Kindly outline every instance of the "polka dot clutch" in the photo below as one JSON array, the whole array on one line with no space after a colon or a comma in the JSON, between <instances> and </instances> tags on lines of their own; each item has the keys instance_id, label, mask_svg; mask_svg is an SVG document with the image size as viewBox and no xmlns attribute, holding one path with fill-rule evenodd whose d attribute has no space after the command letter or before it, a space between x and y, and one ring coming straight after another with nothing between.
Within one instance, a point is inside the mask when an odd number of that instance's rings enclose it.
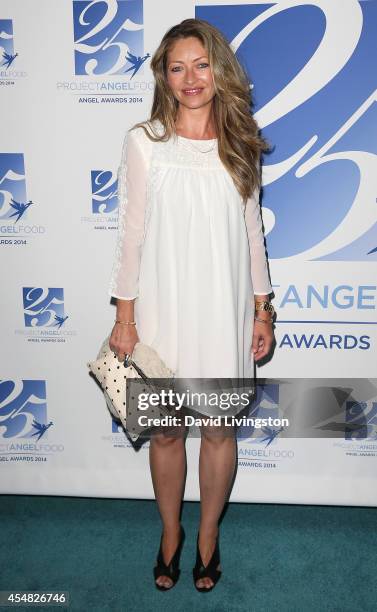
<instances>
[{"instance_id":1,"label":"polka dot clutch","mask_svg":"<svg viewBox=\"0 0 377 612\"><path fill-rule=\"evenodd\" d=\"M162 360L155 349L143 343L136 343L132 354L127 363L119 361L116 354L109 348L109 337L107 337L102 345L96 360L87 363L88 368L100 385L103 391L108 409L115 420L119 420L134 442L147 427L140 424L138 416L145 414L145 410L139 410L137 402L127 401L126 385L128 379L138 379L137 388L139 392L149 393L156 390L153 379L174 379L174 373ZM166 416L168 409L164 406L155 406L149 409L148 416L159 417Z\"/></svg>"}]
</instances>

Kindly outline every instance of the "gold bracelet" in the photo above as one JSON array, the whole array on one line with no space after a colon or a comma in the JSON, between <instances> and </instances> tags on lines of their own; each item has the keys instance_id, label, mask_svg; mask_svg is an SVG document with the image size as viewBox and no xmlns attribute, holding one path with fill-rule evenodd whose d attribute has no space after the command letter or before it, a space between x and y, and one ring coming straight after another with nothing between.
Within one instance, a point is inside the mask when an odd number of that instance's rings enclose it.
<instances>
[{"instance_id":1,"label":"gold bracelet","mask_svg":"<svg viewBox=\"0 0 377 612\"><path fill-rule=\"evenodd\" d=\"M272 318L268 319L264 319L256 317L254 317L255 320L266 323L272 323L273 321L273 319Z\"/></svg>"},{"instance_id":2,"label":"gold bracelet","mask_svg":"<svg viewBox=\"0 0 377 612\"><path fill-rule=\"evenodd\" d=\"M126 325L136 325L136 322L134 321L127 321L115 320L115 323Z\"/></svg>"},{"instance_id":3,"label":"gold bracelet","mask_svg":"<svg viewBox=\"0 0 377 612\"><path fill-rule=\"evenodd\" d=\"M261 300L255 299L255 311L268 311L272 318L275 314L275 310L273 306L270 301L265 300Z\"/></svg>"}]
</instances>

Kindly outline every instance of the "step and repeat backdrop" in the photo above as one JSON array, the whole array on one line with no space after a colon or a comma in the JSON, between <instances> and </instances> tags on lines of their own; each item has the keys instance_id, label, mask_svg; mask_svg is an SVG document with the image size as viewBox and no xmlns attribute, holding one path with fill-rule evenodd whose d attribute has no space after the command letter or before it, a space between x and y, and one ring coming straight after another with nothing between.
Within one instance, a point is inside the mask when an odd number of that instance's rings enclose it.
<instances>
[{"instance_id":1,"label":"step and repeat backdrop","mask_svg":"<svg viewBox=\"0 0 377 612\"><path fill-rule=\"evenodd\" d=\"M376 506L377 502L377 402L373 378L376 374L377 188L377 0L180 1L166 0L0 0L0 89L1 111L0 167L0 242L2 285L0 415L0 493L143 498L154 498L149 469L148 440L136 451L121 427L112 420L100 391L88 373L87 361L95 358L103 340L112 328L115 312L108 293L117 229L117 176L124 134L131 125L149 116L154 88L150 59L167 29L188 17L203 18L222 30L251 77L255 104L254 114L273 150L264 158L262 210L277 319L275 331L276 345L272 359L255 369L257 378L275 381L260 388L251 410L261 418L278 413L280 382L287 378L339 379L341 392L336 415L324 421L320 401L310 407L319 436L287 436L271 428L242 428L238 437L238 472L230 501ZM199 438L187 439L188 471L185 499L199 500L198 473ZM349 424L339 431L334 422Z\"/></svg>"}]
</instances>

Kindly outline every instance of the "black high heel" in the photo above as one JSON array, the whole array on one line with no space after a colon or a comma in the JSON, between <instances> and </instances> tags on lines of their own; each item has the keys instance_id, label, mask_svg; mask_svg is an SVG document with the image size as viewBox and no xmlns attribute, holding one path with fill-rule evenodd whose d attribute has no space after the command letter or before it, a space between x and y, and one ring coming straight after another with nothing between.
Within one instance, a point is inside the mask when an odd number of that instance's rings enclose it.
<instances>
[{"instance_id":1,"label":"black high heel","mask_svg":"<svg viewBox=\"0 0 377 612\"><path fill-rule=\"evenodd\" d=\"M183 528L181 525L180 539L176 551L168 564L165 564L162 552L162 534L161 536L160 545L157 557L157 565L153 569L155 581L161 576L166 576L172 580L173 584L168 587L155 583L157 589L163 591L169 590L175 586L180 574L179 564L180 556L185 537L185 533Z\"/></svg>"},{"instance_id":2,"label":"black high heel","mask_svg":"<svg viewBox=\"0 0 377 612\"><path fill-rule=\"evenodd\" d=\"M220 559L218 535L217 536L214 550L211 558L207 566L204 566L199 549L199 533L197 537L197 542L196 563L193 569L193 576L195 588L200 592L204 592L211 591L215 586L221 576L221 571L216 568L220 563ZM213 581L213 585L209 587L198 587L196 584L197 580L208 577Z\"/></svg>"}]
</instances>

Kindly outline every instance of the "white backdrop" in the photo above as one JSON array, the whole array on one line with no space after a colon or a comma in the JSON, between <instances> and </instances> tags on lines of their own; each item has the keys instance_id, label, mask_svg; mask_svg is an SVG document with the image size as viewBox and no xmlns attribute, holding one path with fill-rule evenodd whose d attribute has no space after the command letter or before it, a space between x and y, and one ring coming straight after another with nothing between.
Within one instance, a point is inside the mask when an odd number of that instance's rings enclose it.
<instances>
[{"instance_id":1,"label":"white backdrop","mask_svg":"<svg viewBox=\"0 0 377 612\"><path fill-rule=\"evenodd\" d=\"M277 146L275 158L264 166L263 216L278 319L275 331L277 346L272 360L257 371L257 377L311 377L372 378L376 375L376 255L371 247L377 247L376 165L376 84L371 81L372 65L375 73L376 2L349 0L292 0L277 2L198 2L164 0L163 7L152 0L76 2L69 0L0 0L0 89L2 122L0 156L0 242L2 262L2 370L0 388L0 425L1 493L153 498L153 491L149 472L147 443L136 453L122 430L113 423L99 390L89 376L85 363L95 357L102 341L112 327L115 311L107 294L116 236L117 219L116 178L124 133L132 124L148 117L154 88L148 57L133 77L123 71L132 65L122 60L115 75L114 63L129 50L136 56L152 55L166 30L183 19L196 16L219 22L224 15L232 15L226 34L247 62L247 47L242 48L243 35L258 45L258 27L271 28L269 44L279 49L279 17L292 29L305 23L312 8L324 31L308 50L280 89L279 105L260 104L256 118ZM357 505L376 506L377 402L359 397L359 408L368 427L364 439L275 439L267 445L260 431L238 442L239 467L231 501ZM306 174L330 196L327 211L316 214L316 235L310 223L295 228L298 247L289 254L283 238L289 227L284 210L297 198L309 203L313 190ZM274 124L297 108L307 114L297 118L296 136L310 117L310 139L304 138L297 150L289 148L292 127L273 132ZM199 439L189 439L186 499L199 500L197 468ZM265 69L262 76L255 69L255 82L263 98L263 84L271 88L271 79ZM344 120L338 121L343 94L350 94ZM300 79L291 88L298 71L309 66L311 77ZM316 172L319 157L327 156L326 175ZM329 299L307 301L311 287ZM325 138L315 123L325 115L327 121ZM336 77L347 72L348 83L345 93ZM368 88L362 89L357 61L361 63ZM312 83L327 71L327 81L313 90ZM283 70L290 64L276 54ZM269 404L265 397L261 410L268 411ZM255 61L261 71L262 53ZM242 30L251 22L250 32ZM342 166L335 162L352 160ZM278 92L271 91L270 102Z\"/></svg>"}]
</instances>

